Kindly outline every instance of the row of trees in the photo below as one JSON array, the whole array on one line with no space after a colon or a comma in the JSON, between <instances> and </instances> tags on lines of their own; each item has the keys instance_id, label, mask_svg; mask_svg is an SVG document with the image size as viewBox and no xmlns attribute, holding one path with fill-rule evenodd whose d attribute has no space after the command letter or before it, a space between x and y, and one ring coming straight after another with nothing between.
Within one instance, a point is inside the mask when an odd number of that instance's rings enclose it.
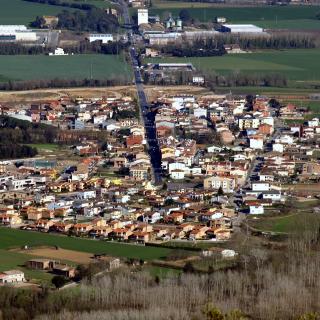
<instances>
[{"instance_id":1,"label":"row of trees","mask_svg":"<svg viewBox=\"0 0 320 320\"><path fill-rule=\"evenodd\" d=\"M29 157L32 157L38 154L37 149L29 146L23 145L4 144L0 143L0 159L13 159Z\"/></svg>"},{"instance_id":2,"label":"row of trees","mask_svg":"<svg viewBox=\"0 0 320 320\"><path fill-rule=\"evenodd\" d=\"M90 10L97 7L93 6L95 5L85 3L69 2L58 0L22 0L24 1L37 3L44 4L52 5L57 6L68 7L83 10Z\"/></svg>"},{"instance_id":3,"label":"row of trees","mask_svg":"<svg viewBox=\"0 0 320 320\"><path fill-rule=\"evenodd\" d=\"M69 53L80 54L86 54L90 53L101 54L118 54L128 47L128 45L120 41L118 42L112 42L104 44L100 41L91 42L87 41L80 41L77 45L71 46L65 48L65 52ZM47 54L53 50L47 47L37 46L25 46L18 43L0 43L0 55L28 55Z\"/></svg>"},{"instance_id":4,"label":"row of trees","mask_svg":"<svg viewBox=\"0 0 320 320\"><path fill-rule=\"evenodd\" d=\"M57 27L62 29L66 29L74 31L92 31L102 33L112 33L116 32L119 26L118 20L114 15L106 13L103 9L94 8L86 11L73 11L73 12L65 10L58 14L58 19L59 19Z\"/></svg>"},{"instance_id":5,"label":"row of trees","mask_svg":"<svg viewBox=\"0 0 320 320\"><path fill-rule=\"evenodd\" d=\"M130 80L128 76L124 75L119 75L109 79L63 79L55 78L57 79L20 81L16 81L0 82L0 90L7 91L12 91L31 90L49 88L56 88L79 87L105 87L122 85L126 85L130 84Z\"/></svg>"},{"instance_id":6,"label":"row of trees","mask_svg":"<svg viewBox=\"0 0 320 320\"><path fill-rule=\"evenodd\" d=\"M214 72L210 72L203 70L202 74L205 79L205 85L211 89L214 90L215 87L234 87L251 86L274 87L286 87L288 82L288 81L285 75L277 73L269 73L261 74L263 73L236 72L225 74L218 74ZM146 84L163 85L171 84L172 85L184 85L192 83L194 73L188 72L179 71L177 72L169 72L163 77L151 77L146 71L144 75L144 80Z\"/></svg>"},{"instance_id":7,"label":"row of trees","mask_svg":"<svg viewBox=\"0 0 320 320\"><path fill-rule=\"evenodd\" d=\"M180 43L174 44L169 44L166 46L162 46L158 48L164 54L168 54L173 56L182 57L193 57L216 56L220 56L226 53L223 44L217 44L212 37L207 39L197 39L192 42L184 41Z\"/></svg>"},{"instance_id":8,"label":"row of trees","mask_svg":"<svg viewBox=\"0 0 320 320\"><path fill-rule=\"evenodd\" d=\"M290 33L285 34L281 34L268 36L261 36L249 37L244 35L238 36L240 35L229 34L219 35L213 39L214 45L219 47L223 45L230 44L238 44L241 48L245 50L264 49L299 49L297 48L305 49L314 48L316 47L316 43L314 38L308 35L304 34Z\"/></svg>"}]
</instances>

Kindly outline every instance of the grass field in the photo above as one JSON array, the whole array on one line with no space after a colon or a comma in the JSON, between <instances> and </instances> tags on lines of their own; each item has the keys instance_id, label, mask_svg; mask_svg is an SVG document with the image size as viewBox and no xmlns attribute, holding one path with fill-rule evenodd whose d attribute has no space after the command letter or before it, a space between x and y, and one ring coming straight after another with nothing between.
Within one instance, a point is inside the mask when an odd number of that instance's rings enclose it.
<instances>
[{"instance_id":1,"label":"grass field","mask_svg":"<svg viewBox=\"0 0 320 320\"><path fill-rule=\"evenodd\" d=\"M20 56L1 56L0 63L0 81L11 80L33 80L61 78L62 79L82 79L86 78L101 79L106 79L111 78L114 76L130 74L130 69L122 55L117 56L111 55L103 55L87 54L89 55L57 56L28 56L24 55Z\"/></svg>"},{"instance_id":2,"label":"grass field","mask_svg":"<svg viewBox=\"0 0 320 320\"><path fill-rule=\"evenodd\" d=\"M27 2L22 0L1 0L0 19L0 23L5 25L6 24L20 24L27 25L34 20L35 20L36 16L49 15L55 15L59 13L63 10L68 8L62 7L36 3Z\"/></svg>"},{"instance_id":3,"label":"grass field","mask_svg":"<svg viewBox=\"0 0 320 320\"><path fill-rule=\"evenodd\" d=\"M24 246L24 245L33 246L38 246L42 245L55 246L55 245L64 249L90 253L104 253L112 256L132 258L143 259L145 260L160 259L168 255L171 251L170 249L162 248L138 246L128 244L112 243L108 242L77 238L72 238L61 236L52 235L40 233L17 230L5 228L0 228L0 249L6 249Z\"/></svg>"},{"instance_id":4,"label":"grass field","mask_svg":"<svg viewBox=\"0 0 320 320\"><path fill-rule=\"evenodd\" d=\"M32 256L25 254L14 252L8 251L1 249L0 250L0 272L13 269L17 269L22 270L25 274L27 278L40 280L40 282L44 281L45 282L50 281L53 276L53 275L48 273L29 269L24 267L25 262L31 259L33 257Z\"/></svg>"},{"instance_id":5,"label":"grass field","mask_svg":"<svg viewBox=\"0 0 320 320\"><path fill-rule=\"evenodd\" d=\"M315 18L316 13L320 11L320 7L310 6L271 6L249 7L218 7L208 4L202 4L187 2L156 1L154 7L151 11L152 14L158 14L162 17L165 12L171 11L174 16L177 16L182 8L187 8L193 18L203 22L212 21L217 16L223 16L227 18L228 22L233 23L251 23L256 24L264 28L289 29L320 29L320 21Z\"/></svg>"},{"instance_id":6,"label":"grass field","mask_svg":"<svg viewBox=\"0 0 320 320\"><path fill-rule=\"evenodd\" d=\"M226 55L219 57L187 58L171 58L159 59L155 58L146 60L149 62L190 62L199 70L210 70L222 74L234 72L268 73L280 73L286 75L289 80L293 80L297 83L305 83L320 82L320 66L319 61L320 53L320 49L295 49L297 50L265 51L245 54L233 55Z\"/></svg>"},{"instance_id":7,"label":"grass field","mask_svg":"<svg viewBox=\"0 0 320 320\"><path fill-rule=\"evenodd\" d=\"M252 227L261 231L264 231L280 233L299 233L302 229L306 230L310 229L319 218L312 212L306 210L302 211L297 208L291 214L284 216L269 217L267 216L258 216L256 220L249 216L248 224Z\"/></svg>"},{"instance_id":8,"label":"grass field","mask_svg":"<svg viewBox=\"0 0 320 320\"><path fill-rule=\"evenodd\" d=\"M38 149L38 151L47 150L54 151L58 149L60 147L56 144L27 144L28 146Z\"/></svg>"}]
</instances>

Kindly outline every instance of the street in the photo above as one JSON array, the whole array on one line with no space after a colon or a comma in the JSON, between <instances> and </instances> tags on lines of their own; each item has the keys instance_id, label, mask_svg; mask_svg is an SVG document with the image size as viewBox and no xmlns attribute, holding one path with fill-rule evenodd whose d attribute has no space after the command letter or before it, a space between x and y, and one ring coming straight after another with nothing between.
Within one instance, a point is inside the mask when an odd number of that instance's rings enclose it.
<instances>
[{"instance_id":1,"label":"street","mask_svg":"<svg viewBox=\"0 0 320 320\"><path fill-rule=\"evenodd\" d=\"M162 173L161 162L161 152L158 143L156 135L155 118L155 113L150 110L148 101L145 93L137 55L132 38L133 33L131 23L128 7L125 1L121 0L119 2L122 7L122 12L124 20L125 25L128 30L127 34L129 42L131 40L130 56L131 62L134 72L134 77L140 109L141 119L145 128L145 136L147 143L147 147L149 155L152 168L152 176L154 184L157 185L161 184L162 178L161 171Z\"/></svg>"}]
</instances>

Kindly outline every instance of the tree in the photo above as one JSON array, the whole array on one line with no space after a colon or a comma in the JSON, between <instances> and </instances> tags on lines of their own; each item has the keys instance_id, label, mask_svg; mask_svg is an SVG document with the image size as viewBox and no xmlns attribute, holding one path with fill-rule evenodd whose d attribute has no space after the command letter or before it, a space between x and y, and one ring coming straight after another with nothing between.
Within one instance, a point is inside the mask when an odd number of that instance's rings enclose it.
<instances>
[{"instance_id":1,"label":"tree","mask_svg":"<svg viewBox=\"0 0 320 320\"><path fill-rule=\"evenodd\" d=\"M217 193L218 196L223 196L224 194L224 192L222 186L220 186Z\"/></svg>"},{"instance_id":2,"label":"tree","mask_svg":"<svg viewBox=\"0 0 320 320\"><path fill-rule=\"evenodd\" d=\"M187 9L183 9L179 12L179 16L181 20L185 23L189 22L191 20L191 16L188 10Z\"/></svg>"},{"instance_id":3,"label":"tree","mask_svg":"<svg viewBox=\"0 0 320 320\"><path fill-rule=\"evenodd\" d=\"M68 283L69 280L66 277L58 275L53 277L51 283L52 281L52 283L57 289L62 287L67 283Z\"/></svg>"},{"instance_id":4,"label":"tree","mask_svg":"<svg viewBox=\"0 0 320 320\"><path fill-rule=\"evenodd\" d=\"M188 263L187 261L183 268L183 271L186 273L194 273L195 271L193 264L189 261Z\"/></svg>"}]
</instances>

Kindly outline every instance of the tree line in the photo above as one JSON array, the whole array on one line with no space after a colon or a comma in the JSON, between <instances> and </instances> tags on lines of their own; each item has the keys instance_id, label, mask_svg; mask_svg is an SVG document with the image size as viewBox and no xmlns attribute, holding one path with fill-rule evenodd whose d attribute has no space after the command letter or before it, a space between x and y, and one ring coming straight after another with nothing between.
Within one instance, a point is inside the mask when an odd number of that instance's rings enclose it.
<instances>
[{"instance_id":1,"label":"tree line","mask_svg":"<svg viewBox=\"0 0 320 320\"><path fill-rule=\"evenodd\" d=\"M169 44L166 46L156 47L164 54L180 57L194 57L217 56L223 56L226 52L222 43L217 45L217 44L213 38L209 38L207 39L196 39L192 42L184 41L180 43L173 44Z\"/></svg>"},{"instance_id":2,"label":"tree line","mask_svg":"<svg viewBox=\"0 0 320 320\"><path fill-rule=\"evenodd\" d=\"M50 88L56 88L79 87L107 87L112 86L127 85L131 84L129 76L123 75L119 75L109 79L63 79L59 78L43 80L14 81L0 82L0 90L7 91L17 91L30 90Z\"/></svg>"},{"instance_id":3,"label":"tree line","mask_svg":"<svg viewBox=\"0 0 320 320\"><path fill-rule=\"evenodd\" d=\"M219 74L210 71L202 70L201 76L204 76L205 80L205 86L213 90L215 87L240 87L244 86L271 87L286 87L288 83L287 77L285 75L277 73L263 73L236 72L225 74ZM144 72L144 80L145 84L160 85L187 85L192 83L195 73L182 71L175 71L171 72L167 72L164 77L158 77L150 76L149 72Z\"/></svg>"},{"instance_id":4,"label":"tree line","mask_svg":"<svg viewBox=\"0 0 320 320\"><path fill-rule=\"evenodd\" d=\"M91 53L98 54L118 54L122 52L129 46L121 41L111 42L103 44L101 41L95 41L90 43L88 40L82 40L77 45L69 46L64 48L66 53L83 54L87 54ZM18 43L0 43L0 55L30 55L47 54L53 50L53 49L49 47L35 46L25 46Z\"/></svg>"},{"instance_id":5,"label":"tree line","mask_svg":"<svg viewBox=\"0 0 320 320\"><path fill-rule=\"evenodd\" d=\"M53 127L41 124L35 124L25 121L20 120L6 116L0 116L0 159L16 158L31 157L37 155L37 149L23 144L38 143L52 143L55 141L57 134L57 129Z\"/></svg>"},{"instance_id":6,"label":"tree line","mask_svg":"<svg viewBox=\"0 0 320 320\"><path fill-rule=\"evenodd\" d=\"M67 2L59 0L22 0L24 1L36 3L51 5L56 6L68 7L77 9L82 10L90 10L96 8L94 5L85 3Z\"/></svg>"}]
</instances>

